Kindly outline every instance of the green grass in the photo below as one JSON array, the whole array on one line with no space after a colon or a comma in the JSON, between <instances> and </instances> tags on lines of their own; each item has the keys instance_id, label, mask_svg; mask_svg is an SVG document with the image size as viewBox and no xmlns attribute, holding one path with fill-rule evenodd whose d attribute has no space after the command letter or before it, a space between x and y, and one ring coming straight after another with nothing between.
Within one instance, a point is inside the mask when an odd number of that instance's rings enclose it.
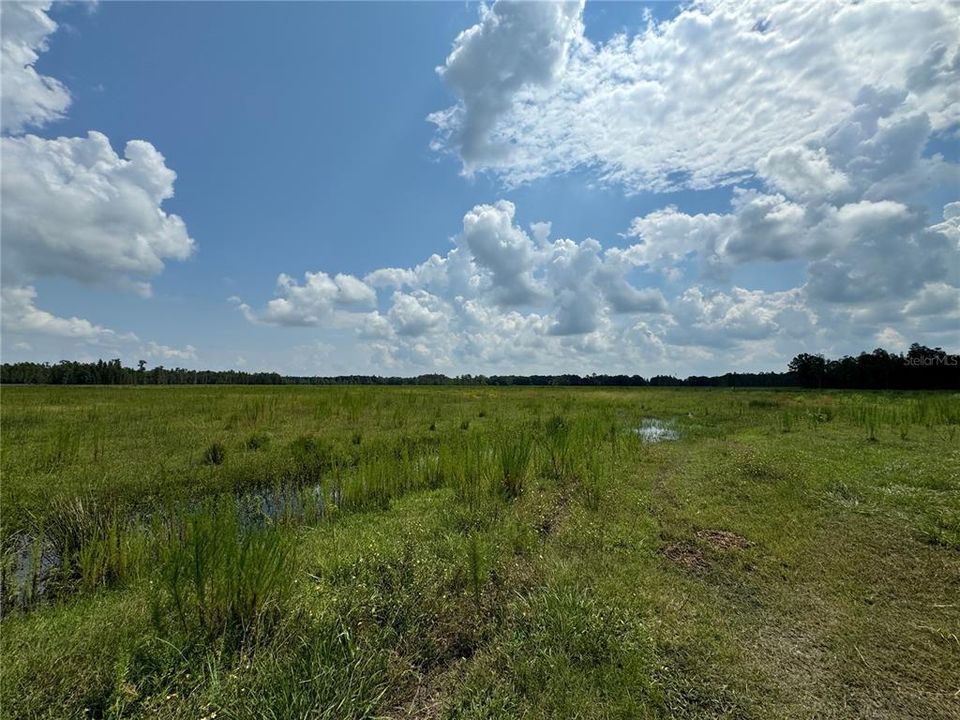
<instances>
[{"instance_id":1,"label":"green grass","mask_svg":"<svg viewBox=\"0 0 960 720\"><path fill-rule=\"evenodd\" d=\"M0 496L4 615L0 623L0 717L321 718L401 717L762 718L951 718L960 714L960 449L960 399L956 395L695 389L277 388L10 388L3 388ZM676 441L646 444L635 429L653 417L680 433ZM67 561L50 574L49 557Z\"/></svg>"}]
</instances>

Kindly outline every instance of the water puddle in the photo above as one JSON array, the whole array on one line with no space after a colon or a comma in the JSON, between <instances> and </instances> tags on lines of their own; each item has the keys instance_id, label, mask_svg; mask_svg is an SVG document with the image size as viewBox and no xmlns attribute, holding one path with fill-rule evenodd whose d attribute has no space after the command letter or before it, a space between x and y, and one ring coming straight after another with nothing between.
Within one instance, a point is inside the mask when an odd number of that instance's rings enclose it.
<instances>
[{"instance_id":1,"label":"water puddle","mask_svg":"<svg viewBox=\"0 0 960 720\"><path fill-rule=\"evenodd\" d=\"M679 439L679 432L668 423L656 418L647 418L642 421L640 426L635 430L643 442L652 444L667 441L671 441Z\"/></svg>"}]
</instances>

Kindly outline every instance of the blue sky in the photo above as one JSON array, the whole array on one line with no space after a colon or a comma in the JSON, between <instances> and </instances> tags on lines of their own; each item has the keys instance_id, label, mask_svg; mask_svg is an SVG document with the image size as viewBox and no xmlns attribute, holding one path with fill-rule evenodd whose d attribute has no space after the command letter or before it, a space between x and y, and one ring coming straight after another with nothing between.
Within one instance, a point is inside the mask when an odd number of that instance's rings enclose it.
<instances>
[{"instance_id":1,"label":"blue sky","mask_svg":"<svg viewBox=\"0 0 960 720\"><path fill-rule=\"evenodd\" d=\"M916 340L957 348L957 217L943 209L960 198L957 184L956 27L937 22L949 9L933 1L911 14L893 4L868 15L846 6L847 22L821 28L804 13L741 3L683 11L672 4L587 3L482 6L460 3L104 3L4 8L4 42L26 54L5 59L4 120L4 360L121 357L128 362L321 374L346 373L631 371L646 374L781 368L796 351L847 352ZM839 77L797 91L798 81L825 54ZM130 139L152 147L142 169L122 155ZM800 37L798 56L770 64L768 54ZM920 36L908 49L894 42L897 22ZM415 271L435 253L440 269ZM94 154L88 132L103 134ZM543 238L530 225L550 222Z\"/></svg>"}]
</instances>

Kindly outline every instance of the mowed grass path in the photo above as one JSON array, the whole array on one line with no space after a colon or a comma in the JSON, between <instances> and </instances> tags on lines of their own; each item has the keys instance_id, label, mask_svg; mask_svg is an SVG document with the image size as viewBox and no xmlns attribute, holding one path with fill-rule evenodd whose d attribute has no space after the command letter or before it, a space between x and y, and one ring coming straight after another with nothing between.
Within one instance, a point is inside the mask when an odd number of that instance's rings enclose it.
<instances>
[{"instance_id":1,"label":"mowed grass path","mask_svg":"<svg viewBox=\"0 0 960 720\"><path fill-rule=\"evenodd\" d=\"M45 535L71 549L76 562L55 578L56 597L38 597L19 609L8 604L0 627L0 717L216 717L951 718L960 716L960 402L956 395L676 389L450 388L3 388L2 392L2 527L8 559L15 537ZM265 518L255 528L236 523L234 510L253 494L320 485L321 511ZM646 418L658 418L680 433L678 440L645 445L633 430Z\"/></svg>"}]
</instances>

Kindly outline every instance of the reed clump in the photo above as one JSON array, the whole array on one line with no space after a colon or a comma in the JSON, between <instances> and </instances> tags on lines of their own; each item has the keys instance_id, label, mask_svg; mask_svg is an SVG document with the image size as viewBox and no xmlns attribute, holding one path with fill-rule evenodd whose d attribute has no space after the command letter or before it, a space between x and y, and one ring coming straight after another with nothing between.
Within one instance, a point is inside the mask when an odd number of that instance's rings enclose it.
<instances>
[{"instance_id":1,"label":"reed clump","mask_svg":"<svg viewBox=\"0 0 960 720\"><path fill-rule=\"evenodd\" d=\"M181 528L181 542L165 548L161 561L159 592L155 594L153 613L154 622L160 632L179 631L186 637L210 640L222 637L235 646L262 639L277 627L287 606L294 578L292 544L290 536L273 527L261 528L244 527L239 523L235 504L225 499L209 503L185 519Z\"/></svg>"}]
</instances>

